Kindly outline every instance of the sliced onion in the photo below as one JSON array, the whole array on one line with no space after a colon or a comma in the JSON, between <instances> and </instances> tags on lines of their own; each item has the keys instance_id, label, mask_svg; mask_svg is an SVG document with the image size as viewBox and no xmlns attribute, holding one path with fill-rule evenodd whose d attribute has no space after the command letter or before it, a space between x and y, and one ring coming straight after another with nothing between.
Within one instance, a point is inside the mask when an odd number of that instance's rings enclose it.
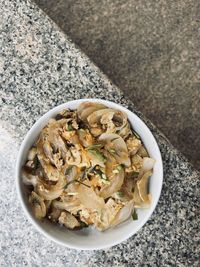
<instances>
[{"instance_id":1,"label":"sliced onion","mask_svg":"<svg viewBox=\"0 0 200 267\"><path fill-rule=\"evenodd\" d=\"M114 193L120 190L122 185L124 181L124 171L123 169L119 171L119 173L114 175L112 179L111 181L110 179L110 184L105 186L105 187L102 188L100 192L100 196L104 198L105 199L109 197Z\"/></svg>"},{"instance_id":2,"label":"sliced onion","mask_svg":"<svg viewBox=\"0 0 200 267\"><path fill-rule=\"evenodd\" d=\"M117 203L111 198L110 198L105 205L105 206L101 213L101 215L99 218L98 216L94 217L94 223L98 230L103 231L107 229L111 226L112 222L115 218L120 209L121 209L122 205Z\"/></svg>"},{"instance_id":3,"label":"sliced onion","mask_svg":"<svg viewBox=\"0 0 200 267\"><path fill-rule=\"evenodd\" d=\"M144 157L143 160L143 167L142 168L144 173L153 169L155 162L155 160L151 158L147 157Z\"/></svg>"},{"instance_id":4,"label":"sliced onion","mask_svg":"<svg viewBox=\"0 0 200 267\"><path fill-rule=\"evenodd\" d=\"M38 176L30 174L31 173L28 173L24 170L22 170L22 179L24 184L27 185L31 185L35 187L37 185L38 181Z\"/></svg>"},{"instance_id":5,"label":"sliced onion","mask_svg":"<svg viewBox=\"0 0 200 267\"><path fill-rule=\"evenodd\" d=\"M128 219L131 215L133 211L134 203L134 201L132 200L130 201L124 205L124 206L118 213L112 223L112 227L113 227L123 222Z\"/></svg>"},{"instance_id":6,"label":"sliced onion","mask_svg":"<svg viewBox=\"0 0 200 267\"><path fill-rule=\"evenodd\" d=\"M76 200L73 200L66 202L54 200L52 203L52 206L57 209L64 210L65 210L72 213L76 213L81 209L80 202L78 199L74 199Z\"/></svg>"},{"instance_id":7,"label":"sliced onion","mask_svg":"<svg viewBox=\"0 0 200 267\"><path fill-rule=\"evenodd\" d=\"M122 137L117 134L109 133L103 133L99 138L99 140L104 142L107 144L108 148L114 149L115 153L113 155L117 160L120 164L123 164L128 167L132 164L131 163L129 155L126 144Z\"/></svg>"},{"instance_id":8,"label":"sliced onion","mask_svg":"<svg viewBox=\"0 0 200 267\"><path fill-rule=\"evenodd\" d=\"M148 208L150 206L151 202L151 196L147 191L148 181L149 177L152 173L153 172L149 171L142 176L141 180L138 181L134 190L133 198L134 200L134 206L137 208Z\"/></svg>"},{"instance_id":9,"label":"sliced onion","mask_svg":"<svg viewBox=\"0 0 200 267\"><path fill-rule=\"evenodd\" d=\"M147 202L149 202L148 191L148 182L149 178L152 174L152 171L149 171L145 173L142 177L137 183L138 190L141 200L146 203Z\"/></svg>"},{"instance_id":10,"label":"sliced onion","mask_svg":"<svg viewBox=\"0 0 200 267\"><path fill-rule=\"evenodd\" d=\"M100 210L104 207L105 203L103 198L98 196L97 195L92 188L89 188L84 185L80 184L77 188L78 195L77 196L77 197L86 209L87 208L93 210ZM84 183L86 183L85 180Z\"/></svg>"},{"instance_id":11,"label":"sliced onion","mask_svg":"<svg viewBox=\"0 0 200 267\"><path fill-rule=\"evenodd\" d=\"M71 214L67 212L61 212L61 214L58 220L60 224L62 224L66 227L70 229L73 229L80 226L80 224L76 218L76 217Z\"/></svg>"}]
</instances>

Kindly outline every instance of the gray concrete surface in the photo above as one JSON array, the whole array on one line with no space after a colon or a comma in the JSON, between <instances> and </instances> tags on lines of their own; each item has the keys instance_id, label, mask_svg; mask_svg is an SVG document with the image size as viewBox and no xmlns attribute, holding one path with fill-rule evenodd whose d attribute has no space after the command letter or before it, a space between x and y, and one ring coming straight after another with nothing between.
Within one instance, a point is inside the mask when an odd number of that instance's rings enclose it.
<instances>
[{"instance_id":1,"label":"gray concrete surface","mask_svg":"<svg viewBox=\"0 0 200 267\"><path fill-rule=\"evenodd\" d=\"M122 89L142 112L161 130L178 149L186 155L196 168L200 169L200 123L200 38L200 1L194 0L181 0L177 1L169 0L156 1L152 0L101 0L89 0L85 1L77 0L34 0L62 29L103 71L117 85Z\"/></svg>"}]
</instances>

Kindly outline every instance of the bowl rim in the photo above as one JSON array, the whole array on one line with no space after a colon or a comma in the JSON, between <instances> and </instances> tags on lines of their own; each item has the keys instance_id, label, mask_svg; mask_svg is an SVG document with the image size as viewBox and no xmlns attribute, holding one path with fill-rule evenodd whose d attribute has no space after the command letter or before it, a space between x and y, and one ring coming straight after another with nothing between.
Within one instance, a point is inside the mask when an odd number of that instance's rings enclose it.
<instances>
[{"instance_id":1,"label":"bowl rim","mask_svg":"<svg viewBox=\"0 0 200 267\"><path fill-rule=\"evenodd\" d=\"M94 98L83 98L81 99L71 100L54 107L50 109L39 118L31 127L26 134L21 144L17 155L17 159L15 167L15 180L18 198L24 212L29 220L39 232L49 239L60 245L70 248L78 250L95 250L106 249L119 244L125 241L138 232L150 218L156 207L160 198L161 193L163 185L163 163L161 153L157 142L154 136L149 128L143 120L137 115L132 111L121 105L112 101L102 99ZM157 195L157 198L153 206L150 207L151 211L148 217L145 218L138 227L134 228L134 231L129 233L122 237L112 241L105 245L98 245L97 247L93 248L89 246L74 245L69 243L64 242L48 233L38 224L36 220L29 211L26 206L23 199L22 194L22 188L20 187L20 183L21 159L27 142L37 127L39 125L49 117L49 114L52 113L58 112L63 109L68 107L66 105L75 104L79 104L83 102L100 102L106 105L113 105L126 113L130 113L141 122L151 136L151 137L155 144L157 149L158 155L160 159L160 167L159 165L160 172L160 176L159 178L161 182L160 190Z\"/></svg>"}]
</instances>

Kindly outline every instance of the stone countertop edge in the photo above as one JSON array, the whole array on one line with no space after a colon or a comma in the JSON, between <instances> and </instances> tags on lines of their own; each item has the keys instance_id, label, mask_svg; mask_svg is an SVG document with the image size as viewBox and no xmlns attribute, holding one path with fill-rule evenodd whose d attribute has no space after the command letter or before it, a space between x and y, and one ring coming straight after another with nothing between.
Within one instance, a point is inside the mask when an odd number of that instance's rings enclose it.
<instances>
[{"instance_id":1,"label":"stone countertop edge","mask_svg":"<svg viewBox=\"0 0 200 267\"><path fill-rule=\"evenodd\" d=\"M174 148L163 134L135 108L134 104L114 85L108 79L84 54L77 49L60 29L35 5L27 1L12 1L6 0L0 4L0 16L1 20L0 31L1 42L0 61L1 94L0 103L0 169L3 178L0 189L1 217L0 226L0 266L66 266L199 266L199 224L198 215L199 205L198 200L199 174L181 154ZM107 250L93 251L77 251L60 246L40 235L28 221L21 208L13 186L14 180L14 164L20 144L26 132L39 117L51 108L66 101L80 98L101 98L113 101L127 107L144 120L155 136L161 150L164 166L164 181L162 193L157 208L148 222L138 233L126 241Z\"/></svg>"}]
</instances>

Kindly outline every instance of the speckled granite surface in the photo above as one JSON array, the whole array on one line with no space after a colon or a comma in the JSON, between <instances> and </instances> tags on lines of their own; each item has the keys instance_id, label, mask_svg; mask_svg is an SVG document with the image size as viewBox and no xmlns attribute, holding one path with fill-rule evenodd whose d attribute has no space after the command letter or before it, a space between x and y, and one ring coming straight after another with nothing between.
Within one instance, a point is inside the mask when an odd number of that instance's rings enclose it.
<instances>
[{"instance_id":1,"label":"speckled granite surface","mask_svg":"<svg viewBox=\"0 0 200 267\"><path fill-rule=\"evenodd\" d=\"M11 266L101 266L198 266L200 249L198 245L199 239L199 173L193 169L187 161L150 122L146 120L130 101L124 98L121 92L109 82L106 78L85 56L81 54L67 38L39 9L28 2L19 0L13 1L6 0L0 2L0 86L0 171L1 175L0 198L0 266L4 267ZM153 215L147 224L134 236L122 244L106 250L85 252L80 252L62 247L46 239L38 233L26 218L19 204L14 183L14 167L20 143L27 131L35 121L48 110L56 105L72 99L77 99L83 97L97 97L111 100L121 104L134 111L145 120L148 125L152 130L160 146L164 163L164 185L159 203Z\"/></svg>"}]
</instances>

